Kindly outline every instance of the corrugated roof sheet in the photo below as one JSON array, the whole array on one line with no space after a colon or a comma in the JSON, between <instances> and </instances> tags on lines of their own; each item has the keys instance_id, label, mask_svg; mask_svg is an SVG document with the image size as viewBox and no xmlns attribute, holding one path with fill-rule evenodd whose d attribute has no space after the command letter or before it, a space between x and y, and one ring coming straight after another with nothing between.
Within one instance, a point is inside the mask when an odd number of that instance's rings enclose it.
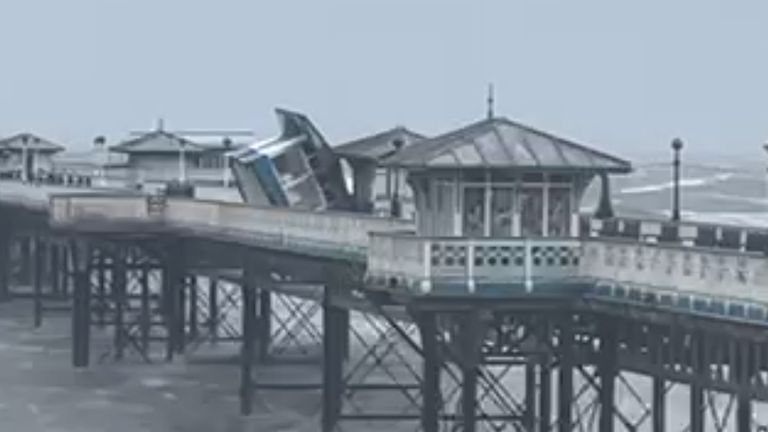
<instances>
[{"instance_id":1,"label":"corrugated roof sheet","mask_svg":"<svg viewBox=\"0 0 768 432\"><path fill-rule=\"evenodd\" d=\"M2 139L0 139L0 148L15 150L20 150L26 147L28 149L39 151L56 152L64 150L64 147L31 133L20 133L13 136Z\"/></svg>"},{"instance_id":2,"label":"corrugated roof sheet","mask_svg":"<svg viewBox=\"0 0 768 432\"><path fill-rule=\"evenodd\" d=\"M356 139L337 146L333 147L334 152L343 157L354 159L380 160L393 154L395 150L393 143L396 139L402 139L405 147L422 140L426 137L401 126L399 126L388 130Z\"/></svg>"},{"instance_id":3,"label":"corrugated roof sheet","mask_svg":"<svg viewBox=\"0 0 768 432\"><path fill-rule=\"evenodd\" d=\"M419 144L405 148L384 161L384 165L418 168L533 168L546 170L567 169L627 172L631 170L631 163L608 154L507 119L498 117L484 120L436 137L423 140Z\"/></svg>"}]
</instances>

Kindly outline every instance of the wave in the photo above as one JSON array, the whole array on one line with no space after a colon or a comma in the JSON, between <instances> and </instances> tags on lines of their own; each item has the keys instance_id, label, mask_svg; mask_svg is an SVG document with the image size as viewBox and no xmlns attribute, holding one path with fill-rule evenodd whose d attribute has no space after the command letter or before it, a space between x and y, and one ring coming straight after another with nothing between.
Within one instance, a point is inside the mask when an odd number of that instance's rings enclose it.
<instances>
[{"instance_id":1,"label":"wave","mask_svg":"<svg viewBox=\"0 0 768 432\"><path fill-rule=\"evenodd\" d=\"M684 188L698 187L720 182L726 181L735 175L735 174L731 172L721 173L709 177L699 178L684 178L680 180L680 186ZM621 194L634 194L656 192L674 188L674 181L670 181L664 183L624 188L618 191Z\"/></svg>"}]
</instances>

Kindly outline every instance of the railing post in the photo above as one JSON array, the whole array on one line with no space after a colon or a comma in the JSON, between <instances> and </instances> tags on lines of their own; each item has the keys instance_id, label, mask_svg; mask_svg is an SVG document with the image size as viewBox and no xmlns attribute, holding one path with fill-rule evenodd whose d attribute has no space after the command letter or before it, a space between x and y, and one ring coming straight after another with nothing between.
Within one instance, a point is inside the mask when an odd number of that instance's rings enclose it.
<instances>
[{"instance_id":1,"label":"railing post","mask_svg":"<svg viewBox=\"0 0 768 432\"><path fill-rule=\"evenodd\" d=\"M431 240L425 240L423 246L423 262L424 272L423 276L424 278L421 283L421 291L425 294L430 292L432 288L431 268L432 258L431 256L432 244Z\"/></svg>"},{"instance_id":2,"label":"railing post","mask_svg":"<svg viewBox=\"0 0 768 432\"><path fill-rule=\"evenodd\" d=\"M475 253L475 249L474 240L470 239L467 245L467 261L466 265L467 273L467 288L470 293L474 293L476 288L475 284L474 265Z\"/></svg>"},{"instance_id":3,"label":"railing post","mask_svg":"<svg viewBox=\"0 0 768 432\"><path fill-rule=\"evenodd\" d=\"M525 288L527 293L531 293L533 291L532 270L533 266L532 259L532 252L531 241L527 237L524 241L524 280Z\"/></svg>"}]
</instances>

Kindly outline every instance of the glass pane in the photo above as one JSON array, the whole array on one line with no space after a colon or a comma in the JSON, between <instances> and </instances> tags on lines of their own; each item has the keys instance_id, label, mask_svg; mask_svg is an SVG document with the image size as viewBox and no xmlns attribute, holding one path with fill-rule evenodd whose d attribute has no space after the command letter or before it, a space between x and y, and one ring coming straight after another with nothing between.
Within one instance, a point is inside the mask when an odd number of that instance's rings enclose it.
<instances>
[{"instance_id":1,"label":"glass pane","mask_svg":"<svg viewBox=\"0 0 768 432\"><path fill-rule=\"evenodd\" d=\"M463 236L472 237L479 237L484 236L485 215L484 188L480 187L468 187L464 189L464 205Z\"/></svg>"},{"instance_id":2,"label":"glass pane","mask_svg":"<svg viewBox=\"0 0 768 432\"><path fill-rule=\"evenodd\" d=\"M453 185L449 183L436 183L436 194L435 217L427 223L431 223L435 224L432 231L436 236L449 236L453 235L454 211L454 194Z\"/></svg>"},{"instance_id":3,"label":"glass pane","mask_svg":"<svg viewBox=\"0 0 768 432\"><path fill-rule=\"evenodd\" d=\"M500 187L492 188L491 217L491 236L496 237L507 237L512 235L512 222L514 195L514 189L509 187L505 188Z\"/></svg>"},{"instance_id":4,"label":"glass pane","mask_svg":"<svg viewBox=\"0 0 768 432\"><path fill-rule=\"evenodd\" d=\"M548 236L565 237L570 235L571 209L571 189L559 187L560 188L550 188L548 197L549 201L548 206Z\"/></svg>"},{"instance_id":5,"label":"glass pane","mask_svg":"<svg viewBox=\"0 0 768 432\"><path fill-rule=\"evenodd\" d=\"M526 236L539 237L543 235L543 189L539 187L526 187L522 189L521 196L521 232L522 236Z\"/></svg>"}]
</instances>

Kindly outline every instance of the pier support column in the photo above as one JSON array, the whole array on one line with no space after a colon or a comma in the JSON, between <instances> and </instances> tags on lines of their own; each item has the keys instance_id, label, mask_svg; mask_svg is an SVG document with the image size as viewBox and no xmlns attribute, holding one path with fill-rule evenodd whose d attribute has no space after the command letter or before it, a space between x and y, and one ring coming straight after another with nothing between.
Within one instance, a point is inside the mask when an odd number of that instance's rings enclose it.
<instances>
[{"instance_id":1,"label":"pier support column","mask_svg":"<svg viewBox=\"0 0 768 432\"><path fill-rule=\"evenodd\" d=\"M181 335L179 335L180 326L179 323L180 316L179 293L183 288L183 283L182 264L180 258L178 248L173 247L167 253L165 261L163 264L162 283L162 289L163 305L167 336L165 357L166 361L172 361L175 353L176 353L180 344Z\"/></svg>"},{"instance_id":2,"label":"pier support column","mask_svg":"<svg viewBox=\"0 0 768 432\"><path fill-rule=\"evenodd\" d=\"M340 417L342 409L342 396L344 388L343 377L343 362L344 362L342 333L348 331L348 311L333 305L331 299L332 294L330 289L326 286L323 302L323 384L322 397L323 401L322 414L322 432L331 432L335 429Z\"/></svg>"},{"instance_id":3,"label":"pier support column","mask_svg":"<svg viewBox=\"0 0 768 432\"><path fill-rule=\"evenodd\" d=\"M525 402L524 425L526 430L533 431L535 430L536 411L536 365L533 358L529 358L525 366Z\"/></svg>"},{"instance_id":4,"label":"pier support column","mask_svg":"<svg viewBox=\"0 0 768 432\"><path fill-rule=\"evenodd\" d=\"M737 432L748 432L752 430L752 400L749 389L751 385L751 380L755 366L753 363L752 343L746 341L734 342L737 343L737 354L734 359L736 374L739 386L739 392L737 393L736 422L736 428Z\"/></svg>"},{"instance_id":5,"label":"pier support column","mask_svg":"<svg viewBox=\"0 0 768 432\"><path fill-rule=\"evenodd\" d=\"M423 356L423 363L422 400L421 423L423 432L439 432L439 414L442 403L442 396L440 386L440 374L442 361L440 345L438 338L437 320L434 312L420 312L417 317L417 321L421 337Z\"/></svg>"},{"instance_id":6,"label":"pier support column","mask_svg":"<svg viewBox=\"0 0 768 432\"><path fill-rule=\"evenodd\" d=\"M196 275L190 275L188 279L189 285L188 299L189 305L189 328L188 332L190 341L196 341L199 336L199 328L198 293L198 281Z\"/></svg>"},{"instance_id":7,"label":"pier support column","mask_svg":"<svg viewBox=\"0 0 768 432\"><path fill-rule=\"evenodd\" d=\"M89 246L76 240L71 248L73 267L73 280L74 284L73 291L72 336L72 363L75 368L83 368L89 366L90 350L90 332L91 294L90 273L91 267Z\"/></svg>"},{"instance_id":8,"label":"pier support column","mask_svg":"<svg viewBox=\"0 0 768 432\"><path fill-rule=\"evenodd\" d=\"M550 352L546 352L541 355L539 373L539 432L550 432L552 417L552 360ZM551 332L551 327L549 323L545 322L540 324L540 337L543 345L547 345L545 341L550 341L552 337Z\"/></svg>"},{"instance_id":9,"label":"pier support column","mask_svg":"<svg viewBox=\"0 0 768 432\"><path fill-rule=\"evenodd\" d=\"M254 360L257 319L256 315L257 299L257 293L256 280L252 273L246 268L241 286L242 294L242 331L241 354L240 358L241 368L240 397L240 411L241 415L250 415L252 411L253 395L254 382L253 384L252 369Z\"/></svg>"},{"instance_id":10,"label":"pier support column","mask_svg":"<svg viewBox=\"0 0 768 432\"><path fill-rule=\"evenodd\" d=\"M124 308L126 301L127 279L126 257L124 251L119 250L112 256L111 277L112 299L114 303L114 358L119 361L123 359L126 342L126 332L124 320ZM102 254L99 259L99 265L101 269L99 273L99 278L103 278L105 258ZM102 281L99 279L99 296L106 295L106 290L102 288ZM101 302L103 307L107 304L104 297ZM100 320L104 319L104 312L102 308ZM100 325L103 325L103 321L100 321Z\"/></svg>"},{"instance_id":11,"label":"pier support column","mask_svg":"<svg viewBox=\"0 0 768 432\"><path fill-rule=\"evenodd\" d=\"M0 227L0 302L10 301L10 293L11 273L12 269L11 262L11 253L10 255L12 237L11 234L11 228L7 227ZM0 221L5 223L9 223L8 218L2 218Z\"/></svg>"},{"instance_id":12,"label":"pier support column","mask_svg":"<svg viewBox=\"0 0 768 432\"><path fill-rule=\"evenodd\" d=\"M572 321L569 319L563 321L560 327L560 336L558 349L560 358L558 380L558 428L559 432L571 432L573 423L572 418L573 392L573 368L574 364L573 353L573 336Z\"/></svg>"},{"instance_id":13,"label":"pier support column","mask_svg":"<svg viewBox=\"0 0 768 432\"><path fill-rule=\"evenodd\" d=\"M599 430L602 432L613 432L614 428L614 410L615 382L618 370L617 365L617 345L615 326L610 323L605 322L601 323L600 344L600 356L598 368L598 372L600 381L599 398L600 402L600 409Z\"/></svg>"},{"instance_id":14,"label":"pier support column","mask_svg":"<svg viewBox=\"0 0 768 432\"><path fill-rule=\"evenodd\" d=\"M146 263L141 266L139 278L140 288L140 342L142 349L147 356L149 355L150 343L150 338L152 322L152 313L150 299L150 285L149 281L150 265Z\"/></svg>"},{"instance_id":15,"label":"pier support column","mask_svg":"<svg viewBox=\"0 0 768 432\"><path fill-rule=\"evenodd\" d=\"M691 336L691 358L692 368L694 372L694 380L690 385L690 432L704 432L705 405L704 400L704 388L698 376L703 369L703 354L704 350L703 343L703 336L699 334L695 334Z\"/></svg>"},{"instance_id":16,"label":"pier support column","mask_svg":"<svg viewBox=\"0 0 768 432\"><path fill-rule=\"evenodd\" d=\"M480 344L483 340L479 315L473 311L465 314L461 319L459 331L459 338L462 373L461 405L463 421L463 432L475 432L477 429L477 400L478 368L480 360Z\"/></svg>"},{"instance_id":17,"label":"pier support column","mask_svg":"<svg viewBox=\"0 0 768 432\"><path fill-rule=\"evenodd\" d=\"M31 265L32 257L31 248L32 238L25 234L17 239L19 246L19 273L18 282L25 286L31 282Z\"/></svg>"},{"instance_id":18,"label":"pier support column","mask_svg":"<svg viewBox=\"0 0 768 432\"><path fill-rule=\"evenodd\" d=\"M272 322L272 311L271 292L264 286L259 286L259 297L258 306L259 310L258 319L258 327L259 359L260 363L266 363L270 361L271 357L270 352L271 348Z\"/></svg>"},{"instance_id":19,"label":"pier support column","mask_svg":"<svg viewBox=\"0 0 768 432\"><path fill-rule=\"evenodd\" d=\"M219 308L218 291L219 287L217 279L213 277L209 278L208 295L208 304L209 308L208 315L208 330L210 337L210 342L214 344L218 343L219 331Z\"/></svg>"},{"instance_id":20,"label":"pier support column","mask_svg":"<svg viewBox=\"0 0 768 432\"><path fill-rule=\"evenodd\" d=\"M50 254L49 258L50 260L49 277L51 294L53 298L59 298L61 286L61 259L60 254L61 246L55 243L50 243Z\"/></svg>"},{"instance_id":21,"label":"pier support column","mask_svg":"<svg viewBox=\"0 0 768 432\"><path fill-rule=\"evenodd\" d=\"M665 396L666 390L666 381L662 378L654 377L652 387L652 422L653 432L665 432L666 420L666 400Z\"/></svg>"},{"instance_id":22,"label":"pier support column","mask_svg":"<svg viewBox=\"0 0 768 432\"><path fill-rule=\"evenodd\" d=\"M34 311L33 313L34 327L38 328L42 325L43 305L43 275L45 270L44 265L45 250L43 241L40 236L36 234L32 238L31 246L32 252L32 257L30 269L32 274L33 296L33 305Z\"/></svg>"},{"instance_id":23,"label":"pier support column","mask_svg":"<svg viewBox=\"0 0 768 432\"><path fill-rule=\"evenodd\" d=\"M176 324L175 328L176 332L175 338L176 340L175 349L178 354L183 354L187 343L187 324L188 312L187 308L188 294L188 290L190 289L189 278L185 273L184 269L182 266L179 280L175 290L174 300L175 302Z\"/></svg>"}]
</instances>

